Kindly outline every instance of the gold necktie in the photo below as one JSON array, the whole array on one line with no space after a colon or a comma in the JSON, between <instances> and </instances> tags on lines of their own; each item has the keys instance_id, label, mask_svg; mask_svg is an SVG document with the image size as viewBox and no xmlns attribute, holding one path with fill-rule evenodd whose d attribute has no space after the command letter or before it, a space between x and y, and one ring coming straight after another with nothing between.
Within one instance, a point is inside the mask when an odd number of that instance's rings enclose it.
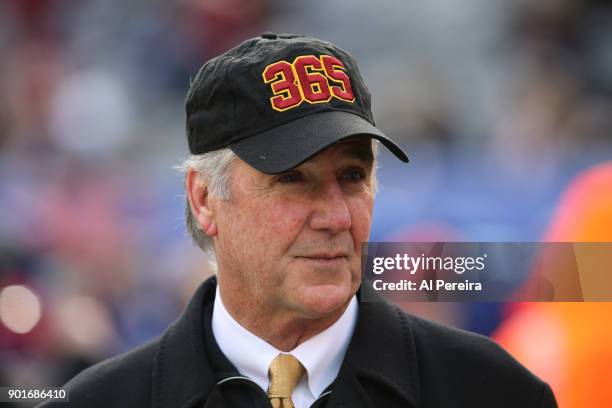
<instances>
[{"instance_id":1,"label":"gold necktie","mask_svg":"<svg viewBox=\"0 0 612 408\"><path fill-rule=\"evenodd\" d=\"M270 384L268 390L268 397L273 408L295 408L291 396L294 389L300 379L304 375L305 370L301 363L294 356L287 354L280 354L273 359L270 365L269 372Z\"/></svg>"}]
</instances>

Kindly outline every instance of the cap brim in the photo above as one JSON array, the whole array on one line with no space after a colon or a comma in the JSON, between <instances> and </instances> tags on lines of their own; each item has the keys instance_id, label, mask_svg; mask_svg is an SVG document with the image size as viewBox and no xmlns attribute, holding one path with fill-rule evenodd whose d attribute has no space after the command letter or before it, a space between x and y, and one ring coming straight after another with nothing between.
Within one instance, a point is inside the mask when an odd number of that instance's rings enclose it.
<instances>
[{"instance_id":1,"label":"cap brim","mask_svg":"<svg viewBox=\"0 0 612 408\"><path fill-rule=\"evenodd\" d=\"M408 162L408 157L402 149L373 125L361 117L352 113L341 111L328 111L303 117L269 130L228 145L230 149L244 161L260 172L271 174L277 174L295 167L299 165L334 143L351 136L362 135L377 139L399 159L404 162Z\"/></svg>"}]
</instances>

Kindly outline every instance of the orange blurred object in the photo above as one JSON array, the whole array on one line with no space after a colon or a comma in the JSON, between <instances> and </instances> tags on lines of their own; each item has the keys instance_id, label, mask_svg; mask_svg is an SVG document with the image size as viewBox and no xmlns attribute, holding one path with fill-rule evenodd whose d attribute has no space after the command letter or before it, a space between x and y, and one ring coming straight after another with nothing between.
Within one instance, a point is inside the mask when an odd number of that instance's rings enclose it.
<instances>
[{"instance_id":1,"label":"orange blurred object","mask_svg":"<svg viewBox=\"0 0 612 408\"><path fill-rule=\"evenodd\" d=\"M592 168L579 175L569 186L559 203L548 232L545 236L545 241L601 242L612 242L612 162L608 162Z\"/></svg>"},{"instance_id":2,"label":"orange blurred object","mask_svg":"<svg viewBox=\"0 0 612 408\"><path fill-rule=\"evenodd\" d=\"M518 305L511 314L500 326L493 337L522 363L552 386L559 405L564 408L583 407L595 408L612 406L612 302L594 303L526 303ZM561 199L544 240L552 242L612 242L612 162L607 162L587 170L570 183Z\"/></svg>"}]
</instances>

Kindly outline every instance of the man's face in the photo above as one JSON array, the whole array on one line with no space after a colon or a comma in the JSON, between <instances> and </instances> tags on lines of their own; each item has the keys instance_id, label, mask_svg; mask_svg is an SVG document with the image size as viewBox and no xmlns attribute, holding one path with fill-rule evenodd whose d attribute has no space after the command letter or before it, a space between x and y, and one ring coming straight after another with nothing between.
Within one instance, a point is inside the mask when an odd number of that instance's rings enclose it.
<instances>
[{"instance_id":1,"label":"man's face","mask_svg":"<svg viewBox=\"0 0 612 408\"><path fill-rule=\"evenodd\" d=\"M330 315L342 309L356 292L360 283L360 267L361 245L369 236L373 203L372 167L373 159L370 138L353 138L329 147L298 167L279 175L266 175L255 170L239 159L232 167L232 197L228 201L216 200L212 204L217 230L215 249L219 266L219 279L224 299L232 295L231 301L244 307L257 307L272 313L293 313L306 318L318 318ZM240 290L223 291L224 286Z\"/></svg>"}]
</instances>

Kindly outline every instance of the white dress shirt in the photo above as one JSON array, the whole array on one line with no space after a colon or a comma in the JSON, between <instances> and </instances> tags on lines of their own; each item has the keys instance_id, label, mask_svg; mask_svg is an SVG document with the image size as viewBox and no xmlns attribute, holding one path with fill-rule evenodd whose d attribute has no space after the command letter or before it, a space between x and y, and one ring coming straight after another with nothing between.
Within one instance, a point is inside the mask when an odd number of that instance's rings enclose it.
<instances>
[{"instance_id":1,"label":"white dress shirt","mask_svg":"<svg viewBox=\"0 0 612 408\"><path fill-rule=\"evenodd\" d=\"M358 311L358 304L354 295L347 308L341 317L331 327L302 343L286 354L291 354L299 360L306 369L306 373L297 385L292 395L292 399L296 408L308 408L337 376L356 323ZM268 372L271 361L280 353L284 353L242 327L229 313L223 304L218 287L217 287L212 319L212 328L214 337L224 355L231 361L241 374L251 379L266 391L269 385Z\"/></svg>"}]
</instances>

